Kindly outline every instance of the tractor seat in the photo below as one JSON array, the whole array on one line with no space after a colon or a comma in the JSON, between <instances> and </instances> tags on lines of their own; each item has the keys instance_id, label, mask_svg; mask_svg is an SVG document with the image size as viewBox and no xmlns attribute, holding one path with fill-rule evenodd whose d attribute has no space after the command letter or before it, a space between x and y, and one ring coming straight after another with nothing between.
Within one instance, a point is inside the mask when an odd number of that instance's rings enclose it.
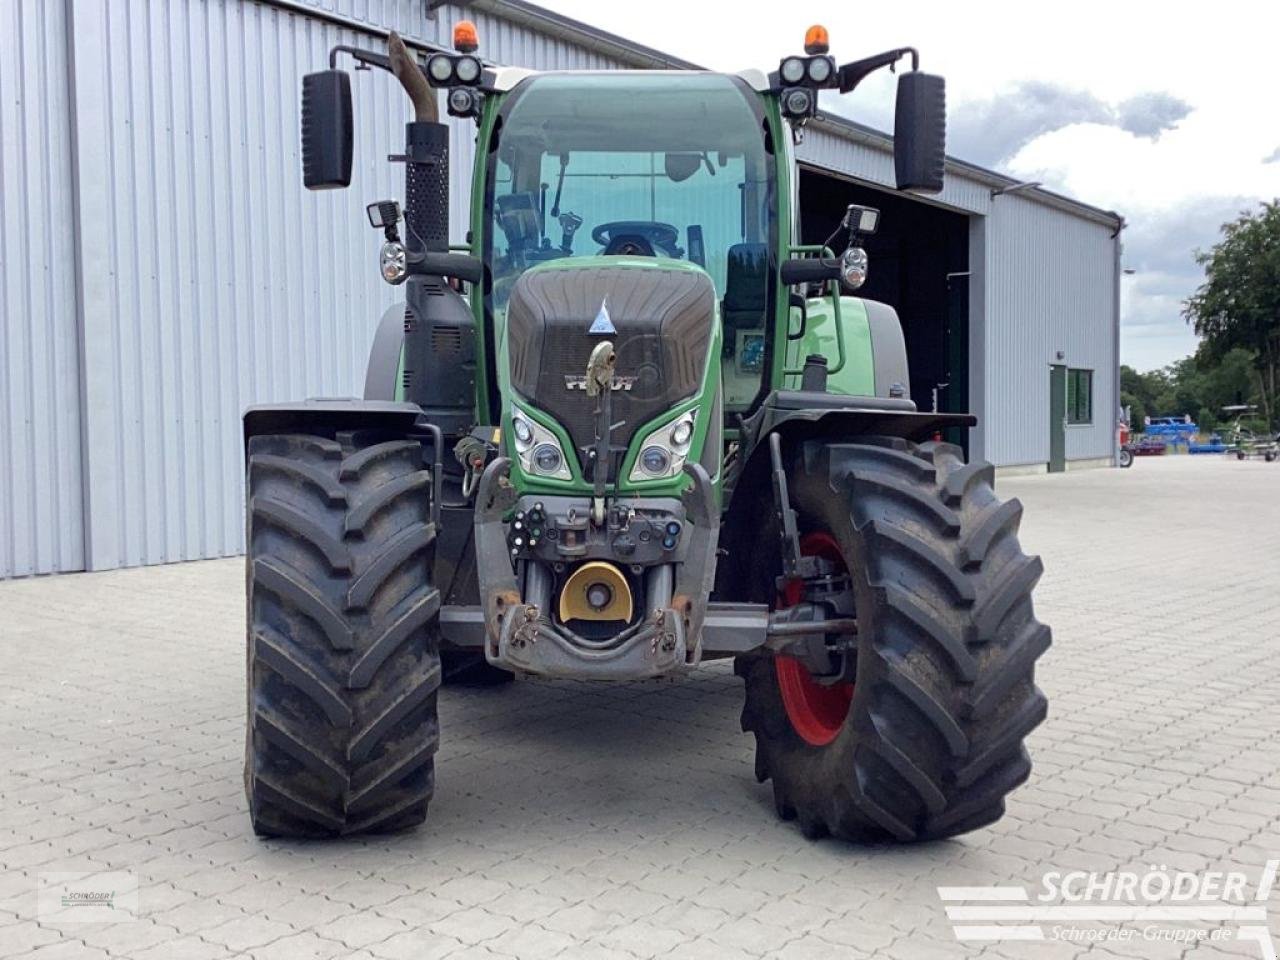
<instances>
[{"instance_id":1,"label":"tractor seat","mask_svg":"<svg viewBox=\"0 0 1280 960\"><path fill-rule=\"evenodd\" d=\"M725 341L730 350L734 341L733 333L740 329L759 329L764 326L768 303L768 246L763 243L740 243L730 247L727 253L726 283L722 305L722 319L726 334Z\"/></svg>"}]
</instances>

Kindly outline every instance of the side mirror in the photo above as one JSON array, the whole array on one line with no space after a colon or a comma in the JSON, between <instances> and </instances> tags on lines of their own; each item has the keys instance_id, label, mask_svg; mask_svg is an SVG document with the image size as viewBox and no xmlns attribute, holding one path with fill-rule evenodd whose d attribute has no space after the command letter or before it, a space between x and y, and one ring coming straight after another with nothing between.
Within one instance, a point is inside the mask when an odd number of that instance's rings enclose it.
<instances>
[{"instance_id":1,"label":"side mirror","mask_svg":"<svg viewBox=\"0 0 1280 960\"><path fill-rule=\"evenodd\" d=\"M349 187L351 181L353 152L353 109L349 75L342 71L328 70L303 76L301 107L302 156L304 186L313 190Z\"/></svg>"},{"instance_id":2,"label":"side mirror","mask_svg":"<svg viewBox=\"0 0 1280 960\"><path fill-rule=\"evenodd\" d=\"M900 75L897 89L894 142L895 170L898 189L936 193L943 189L945 152L945 82L943 77L913 71Z\"/></svg>"}]
</instances>

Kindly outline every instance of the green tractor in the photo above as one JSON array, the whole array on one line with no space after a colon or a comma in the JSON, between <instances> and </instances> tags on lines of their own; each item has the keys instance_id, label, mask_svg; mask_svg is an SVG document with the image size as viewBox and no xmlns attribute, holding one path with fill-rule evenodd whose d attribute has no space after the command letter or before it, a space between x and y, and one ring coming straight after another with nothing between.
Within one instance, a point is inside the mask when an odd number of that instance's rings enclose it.
<instances>
[{"instance_id":1,"label":"green tractor","mask_svg":"<svg viewBox=\"0 0 1280 960\"><path fill-rule=\"evenodd\" d=\"M1042 565L1018 547L1020 504L995 497L992 468L938 437L974 425L972 416L915 410L902 331L892 308L851 295L869 269L861 239L877 229L877 210L850 206L837 233L818 247L799 244L794 148L824 89L848 92L873 70L911 60L898 81L894 164L899 188L931 193L943 188L944 81L921 72L910 48L838 65L820 27L773 72L631 71L536 73L480 60L473 26L460 24L453 49L414 54L392 33L386 54L342 46L331 51L329 69L303 78L303 182L312 189L349 186L353 154L351 85L338 57L394 73L414 105L404 153L407 202L378 201L367 212L382 236L381 275L406 293L376 329L363 399L255 406L244 415L248 493L248 721L245 780L253 825L260 835L319 836L396 830L423 822L433 792L440 684L501 682L515 675L621 681L675 676L730 656L746 690L741 726L756 737L755 776L772 782L776 811L811 837L907 841L952 836L994 822L1031 769L1023 740L1046 715L1032 672L1050 638L1030 599ZM450 248L448 129L436 112L441 89L450 115L477 123L469 245Z\"/></svg>"}]
</instances>

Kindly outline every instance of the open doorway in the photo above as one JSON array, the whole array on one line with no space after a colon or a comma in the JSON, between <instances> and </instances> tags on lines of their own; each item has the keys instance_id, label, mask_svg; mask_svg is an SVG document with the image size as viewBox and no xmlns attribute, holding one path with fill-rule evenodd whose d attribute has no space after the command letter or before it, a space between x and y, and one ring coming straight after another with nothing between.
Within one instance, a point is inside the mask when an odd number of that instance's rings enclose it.
<instances>
[{"instance_id":1,"label":"open doorway","mask_svg":"<svg viewBox=\"0 0 1280 960\"><path fill-rule=\"evenodd\" d=\"M933 410L936 390L938 411L969 412L969 218L901 194L880 190L809 167L801 167L800 182L801 235L805 243L821 243L832 233L850 203L869 205L882 211L878 232L865 243L870 263L868 279L858 295L894 306L902 324L909 358L912 398L921 411ZM967 429L947 438L967 448Z\"/></svg>"}]
</instances>

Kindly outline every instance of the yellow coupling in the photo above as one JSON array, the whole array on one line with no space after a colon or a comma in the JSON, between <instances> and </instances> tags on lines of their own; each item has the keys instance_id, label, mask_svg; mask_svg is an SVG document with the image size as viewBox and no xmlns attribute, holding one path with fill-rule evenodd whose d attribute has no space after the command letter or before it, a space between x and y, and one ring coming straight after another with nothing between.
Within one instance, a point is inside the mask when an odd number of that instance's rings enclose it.
<instances>
[{"instance_id":1,"label":"yellow coupling","mask_svg":"<svg viewBox=\"0 0 1280 960\"><path fill-rule=\"evenodd\" d=\"M560 595L559 614L561 622L576 620L629 622L633 614L633 598L627 579L614 564L602 561L590 561L577 568L566 583Z\"/></svg>"}]
</instances>

